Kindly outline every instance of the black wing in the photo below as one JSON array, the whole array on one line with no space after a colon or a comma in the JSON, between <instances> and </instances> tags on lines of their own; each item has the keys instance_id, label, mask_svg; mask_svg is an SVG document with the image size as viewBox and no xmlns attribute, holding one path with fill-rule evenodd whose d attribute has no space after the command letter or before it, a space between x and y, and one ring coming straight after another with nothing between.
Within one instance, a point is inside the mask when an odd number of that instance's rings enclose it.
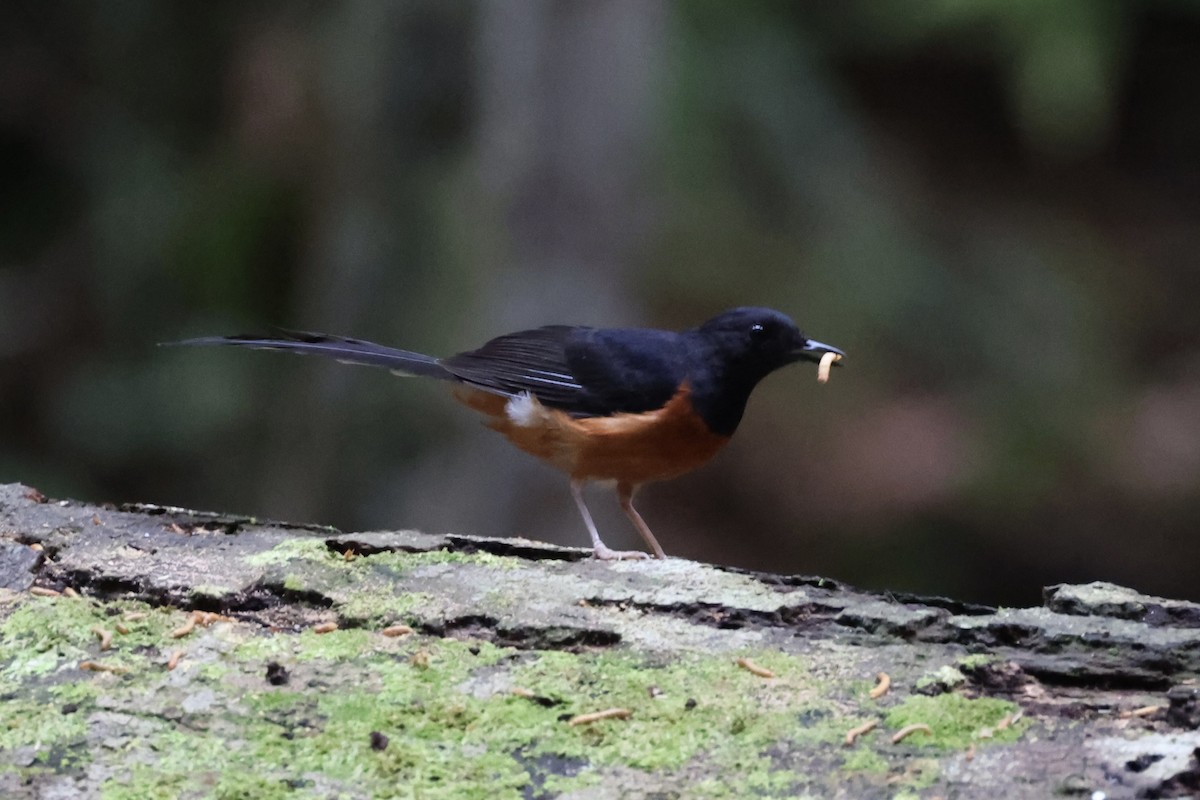
<instances>
[{"instance_id":1,"label":"black wing","mask_svg":"<svg viewBox=\"0 0 1200 800\"><path fill-rule=\"evenodd\" d=\"M528 392L545 405L563 410L575 416L604 416L625 412L633 413L661 408L677 390L685 372L677 334L662 331L633 329L600 329L566 326L549 326L499 337L474 350L441 360L441 366L462 380L490 391L511 395Z\"/></svg>"},{"instance_id":2,"label":"black wing","mask_svg":"<svg viewBox=\"0 0 1200 800\"><path fill-rule=\"evenodd\" d=\"M570 369L565 354L567 341L579 328L568 326L547 326L538 329L523 331L495 338L475 350L462 353L441 360L441 365L461 380L487 390L513 396L526 392L533 394L544 404L566 409L575 407L586 390Z\"/></svg>"}]
</instances>

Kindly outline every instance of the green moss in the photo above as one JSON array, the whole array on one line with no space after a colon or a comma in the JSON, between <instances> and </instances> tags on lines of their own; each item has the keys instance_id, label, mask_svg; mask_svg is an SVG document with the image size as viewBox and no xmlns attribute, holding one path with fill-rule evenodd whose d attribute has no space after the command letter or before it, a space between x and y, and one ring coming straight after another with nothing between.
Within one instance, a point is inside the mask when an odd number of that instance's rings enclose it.
<instances>
[{"instance_id":1,"label":"green moss","mask_svg":"<svg viewBox=\"0 0 1200 800\"><path fill-rule=\"evenodd\" d=\"M194 787L194 781L186 775L175 773L169 774L137 764L127 775L107 780L101 787L100 800L176 800L187 795L187 790Z\"/></svg>"},{"instance_id":2,"label":"green moss","mask_svg":"<svg viewBox=\"0 0 1200 800\"><path fill-rule=\"evenodd\" d=\"M58 669L63 664L63 654L55 648L41 651L34 651L20 658L13 658L0 674L3 679L0 685L11 681L15 681L28 677L45 675ZM5 653L0 649L0 658L4 658Z\"/></svg>"},{"instance_id":3,"label":"green moss","mask_svg":"<svg viewBox=\"0 0 1200 800\"><path fill-rule=\"evenodd\" d=\"M546 652L536 661L513 671L514 682L538 694L564 700L564 713L575 714L607 707L625 707L633 711L632 719L607 721L577 728L550 726L537 744L538 751L585 759L594 764L620 764L650 771L672 770L703 754L708 761L751 759L758 762L760 752L783 738L834 741L841 735L832 726L812 725L805 727L800 719L813 709L828 710L801 660L779 654L756 654L755 659L782 677L768 682L735 666L731 658L679 657L658 665L618 651L583 657L560 652ZM689 710L688 699L697 700Z\"/></svg>"},{"instance_id":4,"label":"green moss","mask_svg":"<svg viewBox=\"0 0 1200 800\"><path fill-rule=\"evenodd\" d=\"M323 661L339 661L370 657L377 646L383 646L387 639L364 629L353 628L336 630L330 633L318 634L310 629L295 635L252 636L238 644L232 655L240 661L267 661L285 659L296 662Z\"/></svg>"},{"instance_id":5,"label":"green moss","mask_svg":"<svg viewBox=\"0 0 1200 800\"><path fill-rule=\"evenodd\" d=\"M307 630L294 637L290 637L285 641L292 646L292 655L298 662L320 660L335 661L355 659L369 653L372 648L373 640L378 641L381 637L362 629L343 629L324 634L317 634L311 630Z\"/></svg>"},{"instance_id":6,"label":"green moss","mask_svg":"<svg viewBox=\"0 0 1200 800\"><path fill-rule=\"evenodd\" d=\"M59 704L50 704L36 700L10 699L0 703L0 753L11 752L18 747L34 745L41 754L54 745L68 743L82 739L86 732L87 714L79 712L64 714Z\"/></svg>"},{"instance_id":7,"label":"green moss","mask_svg":"<svg viewBox=\"0 0 1200 800\"><path fill-rule=\"evenodd\" d=\"M292 789L285 781L278 779L269 779L255 775L239 775L235 776L225 775L219 781L214 793L215 800L281 800L293 796Z\"/></svg>"},{"instance_id":8,"label":"green moss","mask_svg":"<svg viewBox=\"0 0 1200 800\"><path fill-rule=\"evenodd\" d=\"M45 687L46 694L50 701L62 705L72 704L80 708L90 705L104 689L93 680L78 680L58 683Z\"/></svg>"},{"instance_id":9,"label":"green moss","mask_svg":"<svg viewBox=\"0 0 1200 800\"><path fill-rule=\"evenodd\" d=\"M445 550L436 550L413 552L397 550L380 552L367 556L361 556L348 563L361 565L382 566L388 567L401 574L406 574L419 567L434 565L453 564L474 564L491 568L510 569L524 568L526 564L521 559L505 556L499 556L481 551L467 553Z\"/></svg>"},{"instance_id":10,"label":"green moss","mask_svg":"<svg viewBox=\"0 0 1200 800\"><path fill-rule=\"evenodd\" d=\"M289 573L284 577L282 585L285 590L293 592L298 592L302 591L306 588L306 584L302 578L294 574Z\"/></svg>"},{"instance_id":11,"label":"green moss","mask_svg":"<svg viewBox=\"0 0 1200 800\"><path fill-rule=\"evenodd\" d=\"M949 691L965 683L967 677L952 665L944 665L937 670L923 675L916 681L915 688L919 690L928 690L936 687L941 691Z\"/></svg>"},{"instance_id":12,"label":"green moss","mask_svg":"<svg viewBox=\"0 0 1200 800\"><path fill-rule=\"evenodd\" d=\"M268 550L246 557L246 563L256 566L284 565L291 561L315 561L360 570L368 567L383 566L404 572L423 566L437 564L477 564L494 568L518 568L524 566L524 562L517 558L493 555L482 551L467 553L444 550L437 550L410 552L401 550L387 551L358 556L347 561L344 557L331 550L323 538L311 537L298 537L285 540Z\"/></svg>"},{"instance_id":13,"label":"green moss","mask_svg":"<svg viewBox=\"0 0 1200 800\"><path fill-rule=\"evenodd\" d=\"M866 747L860 747L847 755L843 762L843 769L852 772L864 772L872 774L887 774L889 767L888 762L877 752Z\"/></svg>"},{"instance_id":14,"label":"green moss","mask_svg":"<svg viewBox=\"0 0 1200 800\"><path fill-rule=\"evenodd\" d=\"M1018 712L1018 705L1007 701L991 698L971 699L952 693L931 697L915 695L889 710L885 724L890 728L899 729L911 724L924 723L932 729L933 735L917 733L904 741L906 745L947 749L965 748L978 738L978 734L985 729L993 729L993 737L982 740L988 742L1012 741L1018 738L1023 727L1023 721L1010 726L1001 732L993 728L1007 715Z\"/></svg>"},{"instance_id":15,"label":"green moss","mask_svg":"<svg viewBox=\"0 0 1200 800\"><path fill-rule=\"evenodd\" d=\"M734 654L684 653L652 658L614 649L593 652L525 651L417 635L392 640L366 628L264 635L244 624L225 626L190 653L180 670L169 675L161 667L161 652L177 645L168 635L186 615L157 611L134 623L101 660L117 659L132 670L123 676L77 672L77 659L99 657L92 627L127 609L148 610L140 604L103 605L87 600L24 598L0 625L0 674L21 688L21 701L0 704L0 751L29 746L35 730L46 747L78 748L87 735L108 735L131 765L104 783L102 796L114 800L137 797L326 797L350 790L372 797L491 798L518 796L531 785L550 793L566 793L595 783L608 768L641 771L691 787L698 772L715 776L687 794L696 797L797 797L812 779L780 765L780 744L839 743L849 724L831 686L813 676L805 659L776 652L746 653L780 677L764 680L734 665ZM437 602L426 595L390 597L366 590L335 609L340 613L395 615L407 604ZM372 569L436 563L436 559L388 558L330 559L339 574L369 576ZM629 708L633 717L570 727L569 716L615 706ZM870 774L887 764L866 746L846 755L845 770ZM173 708L188 709L181 720L142 716L150 695ZM264 680L269 661L279 661L290 673L290 683L274 687ZM133 713L144 732L125 734L112 715ZM943 706L940 710L975 732L964 709ZM906 709L938 728L927 710L905 702L892 713ZM1003 704L984 715L992 726L1014 705ZM386 749L371 748L375 731L388 738ZM512 694L516 686L533 692L542 702ZM186 701L207 694L215 699L191 706ZM77 705L75 714L60 713L67 702ZM309 574L293 560L288 572Z\"/></svg>"},{"instance_id":16,"label":"green moss","mask_svg":"<svg viewBox=\"0 0 1200 800\"><path fill-rule=\"evenodd\" d=\"M917 790L927 788L935 784L941 776L940 764L933 758L917 758L908 763L902 776L900 782L909 788Z\"/></svg>"},{"instance_id":17,"label":"green moss","mask_svg":"<svg viewBox=\"0 0 1200 800\"><path fill-rule=\"evenodd\" d=\"M448 640L396 642L364 631L339 631L325 635L301 634L291 655L294 659L365 662L364 680L354 685L316 693L280 688L247 693L242 699L263 727L250 741L249 762L262 765L288 764L288 775L318 773L329 779L367 786L372 797L412 796L411 787L421 786L420 796L432 798L508 796L528 783L528 774L512 756L514 720L502 711L511 698L476 699L455 689L476 669L493 664L508 652L483 643L475 645ZM379 752L371 748L371 732L383 733L389 740L387 748ZM261 650L253 644L236 649L235 658L257 657ZM419 650L425 653L429 665L425 669L410 663L409 656ZM500 727L509 728L509 735L500 735ZM259 777L269 785L274 776Z\"/></svg>"},{"instance_id":18,"label":"green moss","mask_svg":"<svg viewBox=\"0 0 1200 800\"><path fill-rule=\"evenodd\" d=\"M604 776L593 770L588 770L569 775L552 773L548 774L541 773L534 767L530 772L537 775L546 796L554 797L571 792L580 792L588 787L597 785L602 782ZM533 796L538 796L536 792Z\"/></svg>"},{"instance_id":19,"label":"green moss","mask_svg":"<svg viewBox=\"0 0 1200 800\"><path fill-rule=\"evenodd\" d=\"M268 568L265 580L290 592L310 592L328 597L334 601L334 609L345 622L371 627L409 620L418 608L437 613L438 607L434 597L420 592L396 593L396 579L421 569L443 565L471 564L492 569L516 569L525 566L520 559L479 552L471 554L441 550L415 552L387 551L346 559L328 548L324 540L309 538L298 538L284 541L267 551L248 557L247 563Z\"/></svg>"},{"instance_id":20,"label":"green moss","mask_svg":"<svg viewBox=\"0 0 1200 800\"><path fill-rule=\"evenodd\" d=\"M237 591L238 587L212 585L206 584L200 584L190 587L189 592L190 599L194 602L204 603L204 601L219 600L233 592Z\"/></svg>"},{"instance_id":21,"label":"green moss","mask_svg":"<svg viewBox=\"0 0 1200 800\"><path fill-rule=\"evenodd\" d=\"M989 654L973 654L960 658L956 662L960 668L967 670L973 670L981 668L990 664L996 661L996 657Z\"/></svg>"},{"instance_id":22,"label":"green moss","mask_svg":"<svg viewBox=\"0 0 1200 800\"><path fill-rule=\"evenodd\" d=\"M0 626L0 658L58 651L64 648L81 651L97 637L88 628L107 620L90 601L82 598L53 598L31 597L16 607Z\"/></svg>"},{"instance_id":23,"label":"green moss","mask_svg":"<svg viewBox=\"0 0 1200 800\"><path fill-rule=\"evenodd\" d=\"M835 742L843 728L802 660L774 653L753 655L782 678L765 681L733 665L731 657L676 656L658 663L620 652L519 654L493 645L413 637L395 641L363 630L342 630L323 635L248 637L226 653L230 681L241 675L261 676L265 661L277 657L298 676L332 663L359 670L359 678L314 690L297 676L286 686L246 690L239 695L239 730L215 738L203 727L180 726L154 737L156 768L105 784L106 798L170 796L181 787L216 786L214 798L275 797L290 787L281 781L318 773L328 786L351 785L372 797L481 798L517 796L537 776L544 790L564 793L598 781L597 769L609 765L683 776L696 764L738 777L735 794L719 781L696 797L795 797L800 776L777 767L766 752L780 741L802 739ZM564 717L612 706L630 707L633 718L570 727ZM477 675L505 675L497 690L471 691ZM522 687L557 703L550 707L510 693L504 686ZM373 731L389 737L381 752L370 746ZM424 669L411 658L420 651L429 662Z\"/></svg>"},{"instance_id":24,"label":"green moss","mask_svg":"<svg viewBox=\"0 0 1200 800\"><path fill-rule=\"evenodd\" d=\"M46 676L84 660L97 660L127 668L135 668L142 659L131 657L135 651L160 644L168 631L182 623L183 615L152 609L144 604L132 602L102 604L86 598L54 598L28 597L17 605L0 624L0 687L14 686L30 677ZM114 633L110 651L100 652L96 626ZM124 620L124 614L132 611L146 613L146 618L135 621ZM115 634L116 623L124 625L129 633Z\"/></svg>"},{"instance_id":25,"label":"green moss","mask_svg":"<svg viewBox=\"0 0 1200 800\"><path fill-rule=\"evenodd\" d=\"M342 619L369 627L375 627L408 621L417 609L431 607L435 600L432 595L420 592L383 593L364 588L338 604L334 608Z\"/></svg>"},{"instance_id":26,"label":"green moss","mask_svg":"<svg viewBox=\"0 0 1200 800\"><path fill-rule=\"evenodd\" d=\"M309 537L297 537L282 541L271 549L246 557L245 563L255 566L264 566L284 564L290 561L297 560L326 561L333 562L341 559L331 552L323 538Z\"/></svg>"},{"instance_id":27,"label":"green moss","mask_svg":"<svg viewBox=\"0 0 1200 800\"><path fill-rule=\"evenodd\" d=\"M759 763L742 772L727 773L721 777L703 780L688 786L686 797L710 800L743 800L749 796L761 800L817 800L817 796L805 793L797 775L789 771L769 771L769 762L760 759Z\"/></svg>"}]
</instances>

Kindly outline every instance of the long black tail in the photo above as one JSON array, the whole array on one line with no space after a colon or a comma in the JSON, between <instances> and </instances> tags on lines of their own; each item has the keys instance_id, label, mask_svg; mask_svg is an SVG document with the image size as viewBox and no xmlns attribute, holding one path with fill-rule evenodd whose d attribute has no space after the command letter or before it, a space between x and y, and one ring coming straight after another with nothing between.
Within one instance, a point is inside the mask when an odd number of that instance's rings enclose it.
<instances>
[{"instance_id":1,"label":"long black tail","mask_svg":"<svg viewBox=\"0 0 1200 800\"><path fill-rule=\"evenodd\" d=\"M421 376L454 381L460 380L443 367L438 359L419 353L391 348L365 341L316 333L280 330L278 337L247 335L204 337L168 343L170 345L202 346L217 345L288 351L301 354L313 354L336 359L338 362L383 367L401 375Z\"/></svg>"}]
</instances>

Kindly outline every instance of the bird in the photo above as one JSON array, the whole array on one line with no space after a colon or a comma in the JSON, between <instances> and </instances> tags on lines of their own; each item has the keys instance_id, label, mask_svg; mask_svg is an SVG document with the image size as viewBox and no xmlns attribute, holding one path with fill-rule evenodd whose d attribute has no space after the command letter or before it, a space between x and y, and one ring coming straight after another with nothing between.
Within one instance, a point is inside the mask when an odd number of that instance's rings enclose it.
<instances>
[{"instance_id":1,"label":"bird","mask_svg":"<svg viewBox=\"0 0 1200 800\"><path fill-rule=\"evenodd\" d=\"M808 338L786 314L766 307L739 307L721 313L686 331L551 325L501 335L472 350L441 358L341 336L279 329L275 336L243 335L199 337L169 344L194 346L228 346L326 356L348 364L383 367L399 375L432 378L452 383L454 398L484 416L485 423L523 451L551 464L569 477L571 493L590 536L594 557L603 560L648 558L647 552L611 550L602 540L583 496L588 482L614 483L619 505L656 559L667 555L632 502L636 491L645 484L674 478L705 464L723 448L737 429L753 389L768 374L799 361L821 362L819 380L826 380L830 364L840 365L844 351Z\"/></svg>"}]
</instances>

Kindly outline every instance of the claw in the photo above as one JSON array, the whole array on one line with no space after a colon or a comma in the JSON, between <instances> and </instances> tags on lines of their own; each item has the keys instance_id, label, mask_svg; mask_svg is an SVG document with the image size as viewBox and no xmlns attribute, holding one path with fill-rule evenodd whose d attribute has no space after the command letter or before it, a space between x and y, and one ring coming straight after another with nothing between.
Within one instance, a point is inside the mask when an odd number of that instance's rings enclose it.
<instances>
[{"instance_id":1,"label":"claw","mask_svg":"<svg viewBox=\"0 0 1200 800\"><path fill-rule=\"evenodd\" d=\"M649 554L641 551L620 551L611 549L606 546L601 545L594 548L594 557L599 560L607 561L618 560L642 560L650 558Z\"/></svg>"}]
</instances>

